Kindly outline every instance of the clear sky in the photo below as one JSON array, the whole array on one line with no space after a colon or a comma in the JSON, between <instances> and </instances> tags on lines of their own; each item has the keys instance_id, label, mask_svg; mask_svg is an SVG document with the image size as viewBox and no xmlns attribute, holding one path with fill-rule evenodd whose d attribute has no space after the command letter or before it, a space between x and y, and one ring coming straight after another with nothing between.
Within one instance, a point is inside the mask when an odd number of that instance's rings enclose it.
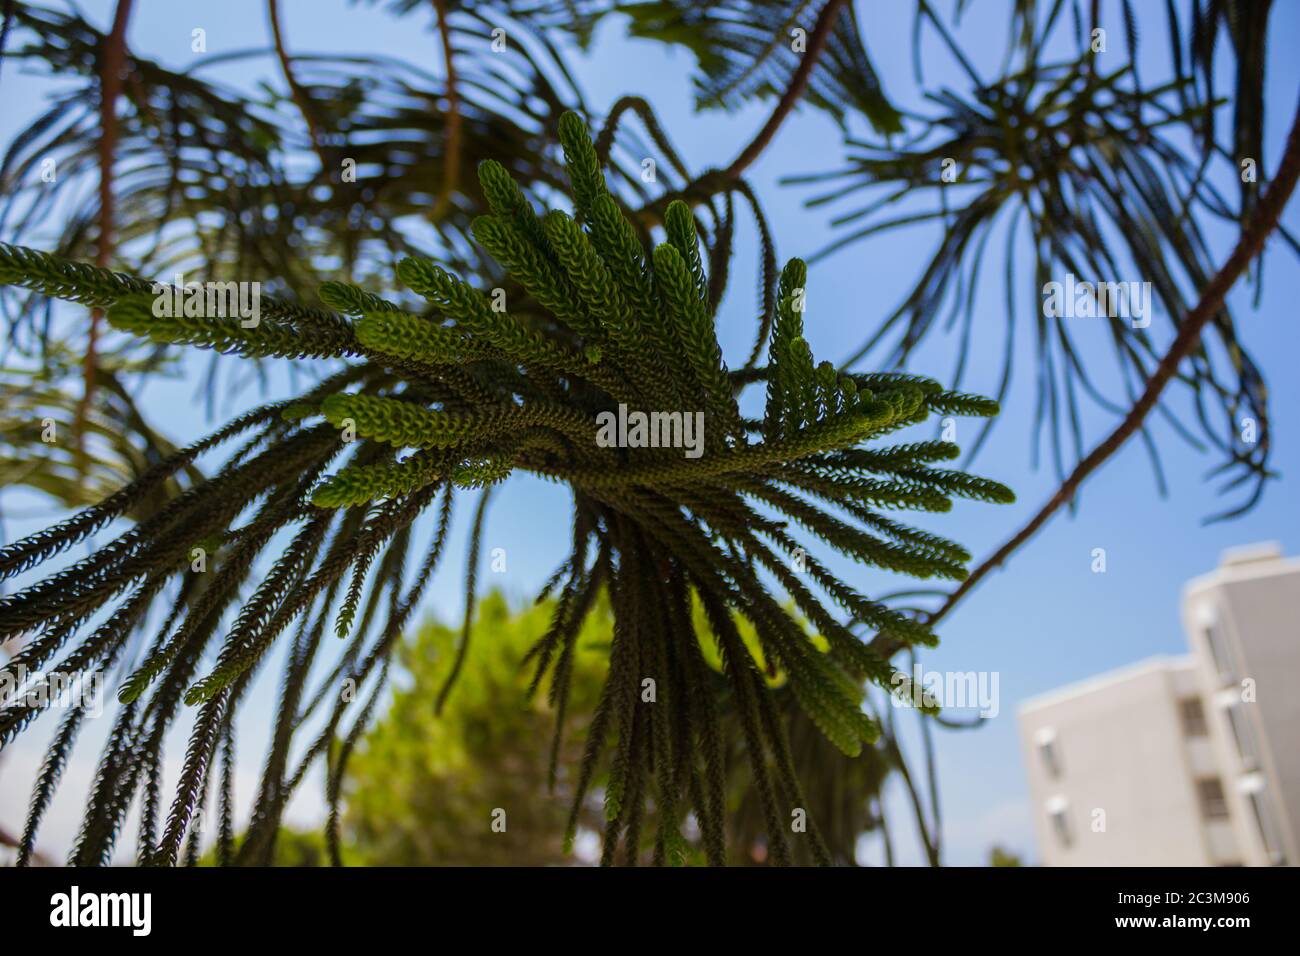
<instances>
[{"instance_id":1,"label":"clear sky","mask_svg":"<svg viewBox=\"0 0 1300 956\"><path fill-rule=\"evenodd\" d=\"M1184 652L1177 602L1185 581L1214 567L1225 547L1268 539L1300 551L1300 516L1293 477L1300 469L1300 381L1294 373L1300 263L1278 243L1271 245L1259 308L1242 288L1232 294L1239 327L1270 385L1278 479L1251 513L1233 522L1204 526L1201 519L1224 506L1202 478L1215 461L1182 444L1165 423L1154 425L1171 487L1162 500L1141 446L1131 443L1088 483L1075 516L1062 514L944 621L941 647L923 658L925 669L997 672L999 713L974 730L938 734L946 863L981 864L995 843L1037 859L1015 726L1015 707L1028 696L1152 655ZM733 114L694 114L688 53L625 37L623 18L605 20L590 53L569 58L592 110L600 115L623 93L645 95L694 171L726 164L761 124L771 105L753 105ZM937 229L923 226L865 241L814 265L810 275L805 332L818 359L842 360L895 308L935 246ZM1056 487L1051 468L1032 469L1029 439L1035 395L1031 324L1038 302L1027 283L1031 261L1023 248L1017 266L1021 334L1016 375L1000 422L973 469L1014 487L1020 499L1014 507L966 503L926 523L985 556L1027 519ZM814 254L832 236L826 211L802 208L810 190L778 185L779 176L834 168L844 155L840 133L828 118L808 108L789 119L750 174L770 219L781 259ZM532 594L563 557L569 529L568 494L556 486L517 476L494 499L484 546L508 549L506 574L481 573L480 581L522 599ZM291 52L384 53L438 71L438 48L424 15L398 20L344 0L283 0L285 27ZM192 62L190 30L206 29L209 54L263 44L268 33L262 0L138 0L128 39L133 49L176 67ZM911 65L911 4L856 1L869 53L893 101L922 109ZM1274 11L1266 96L1265 165L1275 163L1295 107L1300 67L1282 38L1300 35L1300 5L1279 3ZM967 390L995 391L1005 318L1002 271L990 269L980 280ZM752 340L756 251L751 232L742 231L719 330L731 364L741 364ZM141 407L176 441L188 442L212 427L188 380L149 385ZM1008 3L985 0L968 11L957 36L986 78L994 78L1005 48ZM47 827L45 849L61 855L73 834L100 738L87 734ZM0 823L18 829L44 732L22 737L0 763ZM10 62L1 82L0 141L8 142L52 88L41 77L19 74ZM264 678L260 705L244 715L240 793L247 796L261 767L257 737L271 717ZM423 611L449 618L459 614L462 558L436 577ZM923 47L927 86L966 89L969 83L931 35ZM1164 67L1168 46L1158 5L1141 5L1145 61L1155 76ZM949 379L956 337L938 337L919 354L912 369ZM229 83L281 82L271 60L211 71ZM871 594L907 583L831 561L848 582ZM1089 447L1113 428L1114 419L1089 407L1084 418ZM1232 228L1208 227L1220 263L1236 241ZM112 17L109 0L81 0L86 15L103 26ZM1098 368L1110 370L1098 334L1079 333ZM311 820L321 806L313 791L294 807L298 820ZM921 858L905 823L897 840L908 863ZM462 555L470 508L461 504L454 555ZM891 818L901 822L909 815L901 793L890 794ZM1092 551L1107 551L1107 573L1091 573ZM862 848L864 861L879 861L881 848L872 841ZM1293 203L1283 222L1300 231L1300 209ZM1099 379L1120 400L1115 376L1105 371ZM10 520L8 534L23 533L36 523ZM1123 33L1117 21L1111 39L1118 57ZM1160 343L1169 341L1160 316L1153 325ZM957 440L969 441L974 429L963 422Z\"/></svg>"}]
</instances>

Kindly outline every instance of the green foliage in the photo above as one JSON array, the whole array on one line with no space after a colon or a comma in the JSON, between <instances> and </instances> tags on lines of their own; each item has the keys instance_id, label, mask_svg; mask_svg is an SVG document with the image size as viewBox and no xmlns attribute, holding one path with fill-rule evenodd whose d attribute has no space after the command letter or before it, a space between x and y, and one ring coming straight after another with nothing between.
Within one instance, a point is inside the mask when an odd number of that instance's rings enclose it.
<instances>
[{"instance_id":1,"label":"green foliage","mask_svg":"<svg viewBox=\"0 0 1300 956\"><path fill-rule=\"evenodd\" d=\"M499 5L506 13L536 30L571 32L584 47L590 42L594 27L611 13L622 13L630 19L629 32L635 36L685 47L695 58L697 71L694 77L698 107L734 109L750 100L771 98L783 92L802 55L793 48L793 30L802 29L806 40L826 4L825 0L727 0L706 4L675 0L507 0ZM861 28L852 4L845 4L837 15L828 40L827 54L813 69L808 100L843 124L851 111L860 111L879 132L897 132L901 117L886 97L863 44ZM397 13L428 12L425 0L390 0L387 5ZM447 0L454 24L458 11L475 6L462 0Z\"/></svg>"},{"instance_id":2,"label":"green foliage","mask_svg":"<svg viewBox=\"0 0 1300 956\"><path fill-rule=\"evenodd\" d=\"M283 826L276 835L273 865L279 867L317 867L329 865L329 861L325 839L318 830L300 830ZM214 866L221 865L219 851L215 848L202 856L198 863L202 866Z\"/></svg>"},{"instance_id":3,"label":"green foliage","mask_svg":"<svg viewBox=\"0 0 1300 956\"><path fill-rule=\"evenodd\" d=\"M862 709L864 680L896 691L894 666L868 649L856 626L904 645L934 643L924 624L861 593L824 566L816 553L835 549L861 564L954 580L963 577L961 548L880 514L891 509L947 510L955 497L1010 502L1012 493L995 482L927 465L951 452L932 443L885 444L888 434L942 412L992 413L997 406L946 391L935 381L900 373L838 375L815 362L803 334L805 266L794 259L783 270L767 368L737 376L725 366L702 295L708 279L691 240L688 208L668 208L669 240L646 257L604 183L595 149L576 114L560 127L576 216L535 216L494 163L482 168L491 211L474 230L555 311L521 318L491 294L427 260L405 258L397 275L429 303L425 314L401 313L362 290L330 285L322 297L362 317L358 323L331 311L273 303L262 323L248 330L217 315L155 316L126 279L108 309L111 322L141 337L252 356L325 354L354 360L292 401L257 409L218 440L251 428L254 434L215 474L95 552L0 599L0 639L35 632L10 666L40 667L78 634L59 671L110 667L169 587L184 592L128 677L73 860L105 861L137 789L157 808L162 741L183 703L197 708L189 748L161 835L150 815L142 832L142 860L174 864L218 762L229 768L233 715L282 633L291 633L271 747L249 830L229 860L269 863L284 806L314 760L325 757L329 802L337 808L346 768L384 687L394 646L443 551L455 488L482 488L472 535L460 660L468 657L478 545L489 486L520 470L565 483L574 500L573 548L545 591L557 594L550 625L529 659L536 685L548 678L551 703L568 714L578 636L602 593L614 613L607 668L571 776L566 841L574 839L595 780L604 779L604 861L613 862L620 845L634 858L645 834L657 864L685 861L684 821L693 813L709 863L726 862L727 781L721 724L724 695L739 729L772 863L833 860L815 820L791 835L790 808L806 806L775 697L759 664L780 675L784 693L833 746L856 758L880 731ZM13 577L84 538L123 511L122 502L168 478L180 455L97 507L0 551L0 576ZM596 440L601 421L623 403L635 411L704 416L703 454L691 458L679 447L609 447ZM105 303L117 281L103 273L8 249L4 275L17 285ZM313 692L307 685L347 570L354 572L335 627L346 643L340 663ZM435 541L412 577L406 568L414 524L443 495ZM743 420L736 397L746 383L765 380L769 391L762 421ZM0 712L0 740L9 741L40 712L36 705ZM318 715L326 724L296 768L289 763L295 733ZM217 566L201 576L188 571L195 541L219 541ZM691 611L698 601L726 680L718 687ZM654 704L642 699L647 678L657 687Z\"/></svg>"},{"instance_id":4,"label":"green foliage","mask_svg":"<svg viewBox=\"0 0 1300 956\"><path fill-rule=\"evenodd\" d=\"M582 715L596 705L606 673L613 618L607 601L598 598L579 632L568 667L570 690L567 711L562 712L544 695L530 694L529 670L522 665L547 630L555 609L554 600L512 611L498 592L481 601L473 621L478 637L470 649L456 694L439 716L434 699L449 674L458 638L457 629L434 622L421 627L396 652L401 685L390 708L364 737L349 766L344 790L347 807L340 836L346 859L369 865L561 865L575 862L562 846L573 782L570 770L585 746ZM811 817L822 822L829 853L837 863L852 863L858 837L877 824L870 807L887 770L879 751L870 747L858 758L847 758L828 743L793 703L779 674L766 676L776 704L771 715L786 723L797 778L805 782ZM743 736L709 639L710 681L720 689L721 749L727 765L728 862L749 865L766 859L764 818L743 753ZM604 821L600 798L589 795L579 815L579 830L595 837ZM561 754L538 745L559 721L563 726ZM698 834L687 838L686 861L704 862L705 851ZM762 654L754 628L740 622L747 649ZM505 831L491 829L491 811L505 810ZM709 633L703 612L697 605L693 617L698 633ZM639 859L650 858L654 847L644 840ZM795 847L798 862L812 862L812 855Z\"/></svg>"}]
</instances>

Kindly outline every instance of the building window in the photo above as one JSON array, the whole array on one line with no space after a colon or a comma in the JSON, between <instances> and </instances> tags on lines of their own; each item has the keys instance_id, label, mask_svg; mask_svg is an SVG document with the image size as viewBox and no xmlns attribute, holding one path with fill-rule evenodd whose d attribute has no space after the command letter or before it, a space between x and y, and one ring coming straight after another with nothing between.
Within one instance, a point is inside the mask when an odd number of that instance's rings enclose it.
<instances>
[{"instance_id":1,"label":"building window","mask_svg":"<svg viewBox=\"0 0 1300 956\"><path fill-rule=\"evenodd\" d=\"M1049 779L1055 780L1060 778L1062 770L1055 732L1050 728L1044 728L1037 733L1036 738L1037 748L1041 762Z\"/></svg>"},{"instance_id":2,"label":"building window","mask_svg":"<svg viewBox=\"0 0 1300 956\"><path fill-rule=\"evenodd\" d=\"M1257 789L1247 794L1251 806L1263 845L1270 861L1274 865L1285 865L1285 857L1265 792L1261 789Z\"/></svg>"},{"instance_id":3,"label":"building window","mask_svg":"<svg viewBox=\"0 0 1300 956\"><path fill-rule=\"evenodd\" d=\"M1072 844L1072 834L1067 813L1067 807L1062 803L1053 803L1048 805L1048 818L1051 829L1060 845L1064 848L1069 848Z\"/></svg>"},{"instance_id":4,"label":"building window","mask_svg":"<svg viewBox=\"0 0 1300 956\"><path fill-rule=\"evenodd\" d=\"M1183 698L1179 703L1181 724L1184 735L1190 738L1207 736L1208 730L1203 707L1200 699L1196 697Z\"/></svg>"},{"instance_id":5,"label":"building window","mask_svg":"<svg viewBox=\"0 0 1300 956\"><path fill-rule=\"evenodd\" d=\"M1243 767L1251 770L1257 766L1257 753L1254 736L1248 719L1240 702L1229 703L1225 710L1235 744Z\"/></svg>"},{"instance_id":6,"label":"building window","mask_svg":"<svg viewBox=\"0 0 1300 956\"><path fill-rule=\"evenodd\" d=\"M1216 619L1207 625L1204 631L1204 636L1222 686L1236 682L1235 670L1226 638L1219 620Z\"/></svg>"},{"instance_id":7,"label":"building window","mask_svg":"<svg viewBox=\"0 0 1300 956\"><path fill-rule=\"evenodd\" d=\"M1225 795L1219 777L1197 779L1196 784L1201 814L1202 818L1207 821L1227 819L1229 815L1229 810Z\"/></svg>"}]
</instances>

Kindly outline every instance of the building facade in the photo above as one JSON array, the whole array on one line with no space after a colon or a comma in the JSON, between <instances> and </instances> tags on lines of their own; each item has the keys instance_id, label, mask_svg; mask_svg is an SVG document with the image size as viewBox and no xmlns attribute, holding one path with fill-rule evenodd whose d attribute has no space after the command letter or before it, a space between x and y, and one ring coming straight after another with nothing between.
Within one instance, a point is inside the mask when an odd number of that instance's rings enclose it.
<instances>
[{"instance_id":1,"label":"building facade","mask_svg":"<svg viewBox=\"0 0 1300 956\"><path fill-rule=\"evenodd\" d=\"M1047 866L1261 866L1295 864L1300 856L1300 693L1300 560L1283 558L1278 548L1268 545L1228 552L1216 570L1186 585L1181 613L1191 653L1183 657L1152 659L1034 698L1020 707L1019 723L1041 860Z\"/></svg>"}]
</instances>

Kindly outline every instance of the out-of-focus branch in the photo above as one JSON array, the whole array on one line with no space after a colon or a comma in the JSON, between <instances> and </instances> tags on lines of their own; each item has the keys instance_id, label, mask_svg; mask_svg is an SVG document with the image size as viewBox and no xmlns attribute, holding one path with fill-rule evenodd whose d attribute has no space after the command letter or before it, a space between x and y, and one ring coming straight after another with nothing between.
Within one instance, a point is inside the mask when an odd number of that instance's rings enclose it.
<instances>
[{"instance_id":1,"label":"out-of-focus branch","mask_svg":"<svg viewBox=\"0 0 1300 956\"><path fill-rule=\"evenodd\" d=\"M895 863L894 851L892 837L887 819L883 795L878 793L875 800L884 849L885 863L886 867L893 867Z\"/></svg>"},{"instance_id":2,"label":"out-of-focus branch","mask_svg":"<svg viewBox=\"0 0 1300 956\"><path fill-rule=\"evenodd\" d=\"M725 177L732 181L740 177L770 143L777 131L804 93L812 72L846 3L846 0L830 0L824 6L808 39L808 44L787 88L763 127L725 171Z\"/></svg>"},{"instance_id":3,"label":"out-of-focus branch","mask_svg":"<svg viewBox=\"0 0 1300 956\"><path fill-rule=\"evenodd\" d=\"M1072 500L1085 480L1113 455L1140 429L1183 360L1196 348L1205 327L1220 312L1228 292L1263 249L1267 239L1274 231L1300 177L1300 108L1299 104L1277 173L1243 229L1233 252L1203 291L1195 307L1186 315L1172 344L1149 378L1145 388L1120 425L1087 455L1028 523L978 566L929 618L931 624L942 618L989 573L1000 566L1038 531L1059 509ZM886 645L875 649L891 655L898 648Z\"/></svg>"},{"instance_id":4,"label":"out-of-focus branch","mask_svg":"<svg viewBox=\"0 0 1300 956\"><path fill-rule=\"evenodd\" d=\"M322 136L322 126L316 113L315 107L307 91L298 81L284 41L279 17L278 0L268 0L268 17L272 33L274 47L284 77L292 98L308 128L312 145L321 163L322 171L327 171L330 165L324 152Z\"/></svg>"},{"instance_id":5,"label":"out-of-focus branch","mask_svg":"<svg viewBox=\"0 0 1300 956\"><path fill-rule=\"evenodd\" d=\"M760 130L727 168L707 170L676 193L670 193L648 203L634 213L640 222L661 223L663 212L672 200L680 199L694 206L737 181L770 144L779 128L804 94L814 68L839 17L843 13L847 0L829 0L821 10L801 60L781 98Z\"/></svg>"},{"instance_id":6,"label":"out-of-focus branch","mask_svg":"<svg viewBox=\"0 0 1300 956\"><path fill-rule=\"evenodd\" d=\"M126 60L125 38L133 0L119 0L110 33L105 37L100 59L100 108L101 132L98 147L100 174L98 191L99 203L99 217L96 247L96 265L105 268L109 267L113 252L115 205L113 185L113 169L118 129L117 102L122 89ZM103 315L101 310L93 309L83 367L83 395L77 409L74 440L78 449L82 448L82 428L93 394L97 360L98 334Z\"/></svg>"},{"instance_id":7,"label":"out-of-focus branch","mask_svg":"<svg viewBox=\"0 0 1300 956\"><path fill-rule=\"evenodd\" d=\"M932 834L931 824L927 819L924 803L913 779L893 728L891 715L890 725L882 736L886 752L891 758L908 795L912 806L916 825L924 847L928 864L933 868L941 865L940 853L938 841Z\"/></svg>"},{"instance_id":8,"label":"out-of-focus branch","mask_svg":"<svg viewBox=\"0 0 1300 956\"><path fill-rule=\"evenodd\" d=\"M3 54L6 47L9 31L12 24L16 4L14 0L4 0L0 8L0 66L3 62Z\"/></svg>"},{"instance_id":9,"label":"out-of-focus branch","mask_svg":"<svg viewBox=\"0 0 1300 956\"><path fill-rule=\"evenodd\" d=\"M444 166L443 185L431 215L434 221L441 219L449 207L452 195L459 183L462 119L460 111L458 84L446 0L434 0L445 64L447 109L444 122Z\"/></svg>"},{"instance_id":10,"label":"out-of-focus branch","mask_svg":"<svg viewBox=\"0 0 1300 956\"><path fill-rule=\"evenodd\" d=\"M941 804L938 780L938 771L929 716L917 710L924 750L928 795L932 825L927 843L933 848L932 858L936 866L941 859L943 830ZM913 670L915 667L915 653L912 657Z\"/></svg>"}]
</instances>

